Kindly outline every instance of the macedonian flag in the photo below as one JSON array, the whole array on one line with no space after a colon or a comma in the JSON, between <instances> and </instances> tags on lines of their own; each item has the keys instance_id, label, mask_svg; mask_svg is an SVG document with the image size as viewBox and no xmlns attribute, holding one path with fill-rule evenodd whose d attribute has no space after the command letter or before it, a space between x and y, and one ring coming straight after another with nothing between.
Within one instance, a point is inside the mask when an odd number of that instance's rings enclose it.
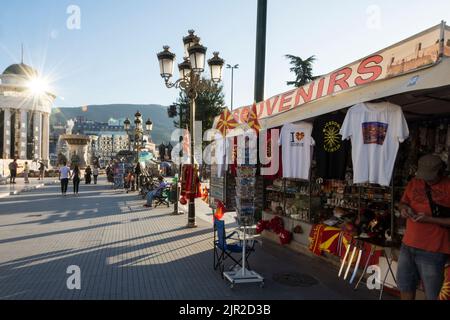
<instances>
[{"instance_id":1,"label":"macedonian flag","mask_svg":"<svg viewBox=\"0 0 450 320\"><path fill-rule=\"evenodd\" d=\"M220 131L223 136L225 136L229 130L235 129L239 125L237 121L236 121L234 117L228 109L227 107L221 115L216 126L216 129Z\"/></svg>"},{"instance_id":2,"label":"macedonian flag","mask_svg":"<svg viewBox=\"0 0 450 320\"><path fill-rule=\"evenodd\" d=\"M254 129L258 134L261 129L261 127L258 118L257 105L255 101L254 103L251 110L250 110L247 122L249 128Z\"/></svg>"},{"instance_id":3,"label":"macedonian flag","mask_svg":"<svg viewBox=\"0 0 450 320\"><path fill-rule=\"evenodd\" d=\"M439 296L439 300L444 300L442 301L449 300L450 300L450 265L447 265L445 271L445 277L444 284L442 288L441 292Z\"/></svg>"}]
</instances>

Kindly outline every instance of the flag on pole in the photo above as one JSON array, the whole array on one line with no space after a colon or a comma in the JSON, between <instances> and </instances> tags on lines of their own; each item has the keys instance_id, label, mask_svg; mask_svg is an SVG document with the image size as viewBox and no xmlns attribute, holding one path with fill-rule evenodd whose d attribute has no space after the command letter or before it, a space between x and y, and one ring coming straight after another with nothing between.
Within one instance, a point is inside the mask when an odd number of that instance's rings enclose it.
<instances>
[{"instance_id":1,"label":"flag on pole","mask_svg":"<svg viewBox=\"0 0 450 320\"><path fill-rule=\"evenodd\" d=\"M239 124L238 123L235 119L234 117L228 109L227 107L221 115L216 126L216 129L220 131L223 136L227 135L227 131L237 128Z\"/></svg>"},{"instance_id":2,"label":"flag on pole","mask_svg":"<svg viewBox=\"0 0 450 320\"><path fill-rule=\"evenodd\" d=\"M255 101L254 103L248 117L247 123L250 128L255 130L258 134L261 129L261 127L258 118L257 105Z\"/></svg>"}]
</instances>

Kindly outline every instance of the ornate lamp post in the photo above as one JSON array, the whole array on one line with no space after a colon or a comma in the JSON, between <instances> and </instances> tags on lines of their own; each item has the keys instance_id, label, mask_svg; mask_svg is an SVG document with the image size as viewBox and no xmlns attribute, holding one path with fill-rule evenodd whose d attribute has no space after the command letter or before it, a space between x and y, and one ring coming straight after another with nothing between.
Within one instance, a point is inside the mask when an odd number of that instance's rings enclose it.
<instances>
[{"instance_id":1,"label":"ornate lamp post","mask_svg":"<svg viewBox=\"0 0 450 320\"><path fill-rule=\"evenodd\" d=\"M191 164L195 166L195 116L196 100L198 93L208 89L211 82L217 85L222 79L222 72L225 61L219 57L219 53L215 51L213 57L208 62L211 74L211 81L205 80L201 77L205 69L207 48L200 44L200 39L193 30L189 30L189 35L183 38L185 58L183 62L178 66L180 78L174 82L169 81L173 77L174 64L176 55L170 51L170 47L164 46L163 51L157 54L160 67L160 73L165 82L167 88L175 88L180 89L185 92L190 101L190 130L191 142L190 153ZM188 227L192 228L196 227L195 206L195 200L192 195L189 200L188 216L189 215ZM192 177L191 193L195 191L195 177Z\"/></svg>"},{"instance_id":2,"label":"ornate lamp post","mask_svg":"<svg viewBox=\"0 0 450 320\"><path fill-rule=\"evenodd\" d=\"M131 125L131 121L127 118L124 122L124 128L129 138L128 141L128 145L129 145L128 149L131 150L131 136L135 137L134 138L134 150L137 153L136 158L136 162L140 161L139 160L139 152L144 146L144 132L142 119L142 115L139 111L135 114L135 118L134 125L135 123L134 133L130 134ZM149 118L145 124L145 131L150 134L153 129L153 123Z\"/></svg>"},{"instance_id":3,"label":"ornate lamp post","mask_svg":"<svg viewBox=\"0 0 450 320\"><path fill-rule=\"evenodd\" d=\"M128 138L128 149L130 152L131 146L131 142L129 132L131 124L130 120L127 118L124 122L124 128L127 134Z\"/></svg>"}]
</instances>

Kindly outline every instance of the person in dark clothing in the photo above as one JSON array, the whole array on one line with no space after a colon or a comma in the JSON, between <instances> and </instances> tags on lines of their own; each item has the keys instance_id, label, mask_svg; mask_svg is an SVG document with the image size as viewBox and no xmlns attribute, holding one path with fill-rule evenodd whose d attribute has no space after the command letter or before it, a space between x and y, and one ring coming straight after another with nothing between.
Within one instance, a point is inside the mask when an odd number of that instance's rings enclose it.
<instances>
[{"instance_id":1,"label":"person in dark clothing","mask_svg":"<svg viewBox=\"0 0 450 320\"><path fill-rule=\"evenodd\" d=\"M72 172L71 177L73 179L74 193L74 194L78 195L79 191L80 180L81 173L79 168L77 164Z\"/></svg>"},{"instance_id":2,"label":"person in dark clothing","mask_svg":"<svg viewBox=\"0 0 450 320\"><path fill-rule=\"evenodd\" d=\"M135 190L139 190L141 183L140 184L140 179L142 172L141 168L140 163L137 163L137 164L134 171L135 175L134 184L135 182L136 187L135 189L133 185L133 188Z\"/></svg>"},{"instance_id":3,"label":"person in dark clothing","mask_svg":"<svg viewBox=\"0 0 450 320\"><path fill-rule=\"evenodd\" d=\"M9 165L10 175L10 184L16 184L15 180L17 176L17 170L19 167L18 163L17 162L17 158L14 158L13 163L12 161Z\"/></svg>"},{"instance_id":4,"label":"person in dark clothing","mask_svg":"<svg viewBox=\"0 0 450 320\"><path fill-rule=\"evenodd\" d=\"M91 184L92 174L92 169L88 166L85 171L85 183L87 184Z\"/></svg>"}]
</instances>

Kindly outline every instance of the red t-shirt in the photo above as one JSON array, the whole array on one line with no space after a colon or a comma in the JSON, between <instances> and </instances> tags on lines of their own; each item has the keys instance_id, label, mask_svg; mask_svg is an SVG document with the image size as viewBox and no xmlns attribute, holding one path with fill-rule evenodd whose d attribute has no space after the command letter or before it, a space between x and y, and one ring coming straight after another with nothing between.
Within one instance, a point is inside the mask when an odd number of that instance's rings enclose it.
<instances>
[{"instance_id":1,"label":"red t-shirt","mask_svg":"<svg viewBox=\"0 0 450 320\"><path fill-rule=\"evenodd\" d=\"M415 222L408 218L407 223L406 232L403 239L403 243L408 246L419 249L431 252L450 254L450 229L445 227L434 224ZM413 179L408 185L401 201L410 206L415 213L422 213L432 217L432 210L426 192L425 180ZM444 178L437 184L432 186L432 195L434 202L442 206L450 207L450 178Z\"/></svg>"}]
</instances>

